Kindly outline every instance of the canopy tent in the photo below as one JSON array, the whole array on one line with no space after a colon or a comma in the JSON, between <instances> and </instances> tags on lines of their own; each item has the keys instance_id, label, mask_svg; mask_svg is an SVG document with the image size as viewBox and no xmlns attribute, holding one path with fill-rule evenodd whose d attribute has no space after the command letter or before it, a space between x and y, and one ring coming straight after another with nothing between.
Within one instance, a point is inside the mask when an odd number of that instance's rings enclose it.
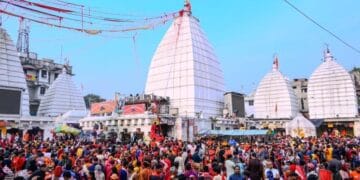
<instances>
[{"instance_id":1,"label":"canopy tent","mask_svg":"<svg viewBox=\"0 0 360 180\"><path fill-rule=\"evenodd\" d=\"M242 136L259 135L266 135L268 131L269 130L206 130L208 131L199 132L200 135L211 135L228 136Z\"/></svg>"},{"instance_id":2,"label":"canopy tent","mask_svg":"<svg viewBox=\"0 0 360 180\"><path fill-rule=\"evenodd\" d=\"M55 118L55 122L58 124L68 123L72 123L74 124L78 123L79 120L87 116L87 112L86 111L78 110L70 110L63 114L58 116Z\"/></svg>"},{"instance_id":3,"label":"canopy tent","mask_svg":"<svg viewBox=\"0 0 360 180\"><path fill-rule=\"evenodd\" d=\"M316 136L316 128L314 124L309 120L304 117L303 115L299 114L294 118L294 119L289 122L286 123L286 134L291 136L294 137L298 137L302 138L303 137Z\"/></svg>"}]
</instances>

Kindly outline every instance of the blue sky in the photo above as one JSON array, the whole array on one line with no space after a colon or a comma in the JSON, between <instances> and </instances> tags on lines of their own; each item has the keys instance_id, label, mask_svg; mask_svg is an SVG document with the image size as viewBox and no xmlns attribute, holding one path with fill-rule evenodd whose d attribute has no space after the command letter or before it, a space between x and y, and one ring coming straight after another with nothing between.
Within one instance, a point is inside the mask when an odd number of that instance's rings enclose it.
<instances>
[{"instance_id":1,"label":"blue sky","mask_svg":"<svg viewBox=\"0 0 360 180\"><path fill-rule=\"evenodd\" d=\"M325 47L325 43L329 44L331 51L339 63L349 70L356 66L360 66L360 55L342 44L289 7L283 0L231 0L225 1L205 0L191 0L193 15L200 19L200 23L208 38L214 47L224 72L226 90L249 93L254 90L263 76L271 70L272 60L275 53L279 56L280 66L280 71L290 78L308 78L315 69L321 63L322 53ZM60 63L65 61L60 59L62 50L62 56L69 59L75 74L74 78L78 85L83 85L83 94L94 93L107 98L112 98L115 91L126 94L143 92L149 65L154 51L171 23L151 30L137 32L135 47L132 38L123 38L133 35L120 33L95 36L82 34L77 32L54 28L38 24L31 23L30 44L30 51L37 52L41 58L51 58ZM314 0L288 0L299 8L355 47L360 48L360 1L356 0L338 1ZM183 6L183 1L147 0L93 0L83 1L67 0L76 3L108 12L112 12L150 17L180 10ZM8 18L3 15L3 24L15 42L17 38L18 22L17 18Z\"/></svg>"}]
</instances>

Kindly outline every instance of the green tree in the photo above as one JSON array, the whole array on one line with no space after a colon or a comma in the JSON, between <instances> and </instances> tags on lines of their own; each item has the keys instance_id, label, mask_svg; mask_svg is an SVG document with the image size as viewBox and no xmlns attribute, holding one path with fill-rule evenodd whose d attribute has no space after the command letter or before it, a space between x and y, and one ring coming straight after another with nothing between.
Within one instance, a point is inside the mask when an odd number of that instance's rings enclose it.
<instances>
[{"instance_id":1,"label":"green tree","mask_svg":"<svg viewBox=\"0 0 360 180\"><path fill-rule=\"evenodd\" d=\"M355 67L349 72L360 72L360 67Z\"/></svg>"},{"instance_id":2,"label":"green tree","mask_svg":"<svg viewBox=\"0 0 360 180\"><path fill-rule=\"evenodd\" d=\"M84 95L84 99L86 106L86 108L89 109L91 104L92 103L101 102L105 101L105 99L100 97L99 95L93 94L89 94L85 96Z\"/></svg>"}]
</instances>

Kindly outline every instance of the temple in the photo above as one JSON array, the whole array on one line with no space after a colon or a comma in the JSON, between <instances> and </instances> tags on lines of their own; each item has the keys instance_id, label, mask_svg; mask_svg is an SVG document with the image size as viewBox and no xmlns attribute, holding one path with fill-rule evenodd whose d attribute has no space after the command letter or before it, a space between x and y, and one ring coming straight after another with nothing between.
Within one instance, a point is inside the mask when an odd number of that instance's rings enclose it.
<instances>
[{"instance_id":1,"label":"temple","mask_svg":"<svg viewBox=\"0 0 360 180\"><path fill-rule=\"evenodd\" d=\"M190 2L186 1L184 10L180 11L179 15L170 26L159 45L152 59L148 74L145 90L145 94L153 94L161 96L170 97L171 107L179 115L185 117L214 117L220 115L223 107L224 81L222 70L212 47L200 26L199 20L192 15Z\"/></svg>"},{"instance_id":2,"label":"temple","mask_svg":"<svg viewBox=\"0 0 360 180\"><path fill-rule=\"evenodd\" d=\"M291 119L295 117L299 111L296 97L294 92L289 81L279 70L279 62L278 57L275 57L273 65L272 71L267 74L261 81L256 91L254 98L254 107L255 111L254 116L257 119Z\"/></svg>"},{"instance_id":3,"label":"temple","mask_svg":"<svg viewBox=\"0 0 360 180\"><path fill-rule=\"evenodd\" d=\"M84 99L80 90L76 86L72 79L72 76L64 69L62 73L58 77L51 85L49 89L41 100L40 106L37 114L40 116L53 117L57 117L57 120L65 121L68 123L77 123L78 120L86 116L86 109Z\"/></svg>"},{"instance_id":4,"label":"temple","mask_svg":"<svg viewBox=\"0 0 360 180\"><path fill-rule=\"evenodd\" d=\"M354 117L358 114L357 105L357 100L354 83L349 73L340 65L335 61L329 49L326 49L324 53L324 58L323 62L312 74L309 80L308 87L308 96L309 114L311 119L329 118L342 117Z\"/></svg>"}]
</instances>

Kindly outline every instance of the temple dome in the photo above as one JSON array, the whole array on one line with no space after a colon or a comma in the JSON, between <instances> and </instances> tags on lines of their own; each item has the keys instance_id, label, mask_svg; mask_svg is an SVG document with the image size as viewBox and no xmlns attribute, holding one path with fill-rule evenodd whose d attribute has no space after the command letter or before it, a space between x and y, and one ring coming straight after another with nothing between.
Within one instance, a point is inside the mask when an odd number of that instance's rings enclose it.
<instances>
[{"instance_id":1,"label":"temple dome","mask_svg":"<svg viewBox=\"0 0 360 180\"><path fill-rule=\"evenodd\" d=\"M43 116L50 116L52 117L61 116L70 111L72 112L77 111L86 111L85 103L82 95L80 91L76 86L72 79L71 75L66 73L65 68L62 73L58 77L52 84L41 100L40 107L39 105L38 115Z\"/></svg>"},{"instance_id":2,"label":"temple dome","mask_svg":"<svg viewBox=\"0 0 360 180\"><path fill-rule=\"evenodd\" d=\"M178 112L180 116L188 116L193 117L197 114L201 114L205 117L216 116L221 115L221 111L223 107L224 79L222 70L212 47L205 35L199 24L199 20L192 16L190 4L187 1L185 8L170 26L157 48L150 65L145 90L145 94L152 94L170 97L171 105L174 108L178 108Z\"/></svg>"},{"instance_id":3,"label":"temple dome","mask_svg":"<svg viewBox=\"0 0 360 180\"><path fill-rule=\"evenodd\" d=\"M12 113L11 117L20 116L30 116L29 111L29 99L28 90L24 74L19 55L15 47L13 42L8 34L5 29L0 27L0 90L6 91L9 90L13 92L19 92L19 98L15 98L18 102L6 102L10 104L5 105L8 107L12 106L11 104L15 103L19 103L20 109L15 116ZM0 113L0 119L9 120L7 113ZM3 111L6 111L5 108L3 108Z\"/></svg>"},{"instance_id":4,"label":"temple dome","mask_svg":"<svg viewBox=\"0 0 360 180\"><path fill-rule=\"evenodd\" d=\"M329 118L346 117L354 117L358 114L357 107L357 102L354 84L350 75L343 67L336 62L328 49L324 53L324 60L322 64L314 71L309 80L308 85L308 96L309 114L311 119Z\"/></svg>"},{"instance_id":5,"label":"temple dome","mask_svg":"<svg viewBox=\"0 0 360 180\"><path fill-rule=\"evenodd\" d=\"M278 59L276 56L273 63L273 67L272 71L267 74L261 81L255 93L254 100L254 107L255 111L254 116L257 119L290 119L295 117L299 111L296 97L294 92L288 79L282 75L278 68Z\"/></svg>"}]
</instances>

